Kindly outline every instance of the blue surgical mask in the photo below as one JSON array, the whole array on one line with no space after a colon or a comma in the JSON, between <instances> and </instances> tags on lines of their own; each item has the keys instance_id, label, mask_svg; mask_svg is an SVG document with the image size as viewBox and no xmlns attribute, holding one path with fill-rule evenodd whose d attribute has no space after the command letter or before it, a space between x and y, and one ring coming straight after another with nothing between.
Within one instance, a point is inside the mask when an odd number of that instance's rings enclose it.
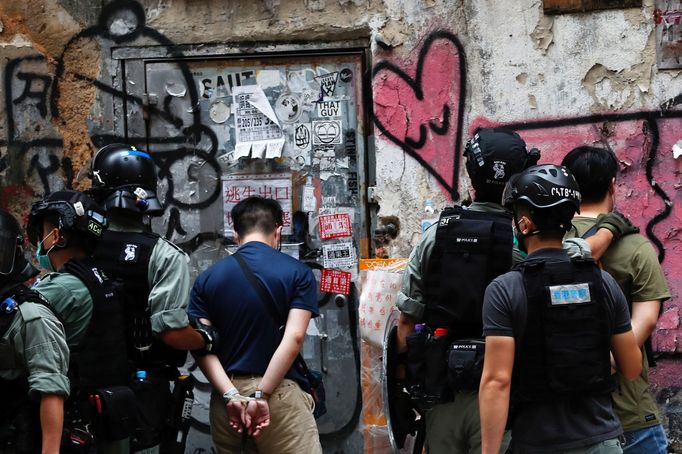
<instances>
[{"instance_id":1,"label":"blue surgical mask","mask_svg":"<svg viewBox=\"0 0 682 454\"><path fill-rule=\"evenodd\" d=\"M54 245L48 250L44 252L43 249L43 243L47 237L49 237L53 232L44 237L37 245L36 254L36 258L40 266L44 269L49 272L53 272L55 271L52 265L48 255L54 247Z\"/></svg>"}]
</instances>

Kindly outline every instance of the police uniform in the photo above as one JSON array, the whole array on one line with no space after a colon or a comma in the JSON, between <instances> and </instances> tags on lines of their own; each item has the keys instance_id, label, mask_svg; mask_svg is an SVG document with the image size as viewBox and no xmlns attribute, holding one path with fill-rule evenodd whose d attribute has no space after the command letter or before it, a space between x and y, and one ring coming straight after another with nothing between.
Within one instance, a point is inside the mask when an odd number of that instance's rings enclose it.
<instances>
[{"instance_id":1,"label":"police uniform","mask_svg":"<svg viewBox=\"0 0 682 454\"><path fill-rule=\"evenodd\" d=\"M48 307L43 304L25 301L15 295L17 286L0 295L0 302L12 296L19 305L12 314L0 313L0 318L5 326L0 329L3 333L0 339L0 383L3 393L2 404L0 408L0 431L11 438L15 446L16 452L29 451L40 452L40 424L38 412L38 405L41 395L59 395L67 397L70 390L67 376L69 353L62 324ZM18 415L25 416L27 426L17 422ZM20 438L13 438L9 425L18 429L16 434ZM29 290L21 285L23 292ZM0 436L0 447L4 441ZM34 444L26 446L25 442Z\"/></svg>"},{"instance_id":2,"label":"police uniform","mask_svg":"<svg viewBox=\"0 0 682 454\"><path fill-rule=\"evenodd\" d=\"M619 445L617 438L623 431L613 411L609 388L590 387L593 391L572 392L562 396L546 392L537 380L544 380L546 372L539 373L532 377L522 377L518 374L523 368L521 359L529 356L527 352L518 350L528 332L545 333L543 326L527 321L529 312L528 294L522 270L514 270L495 279L486 290L483 312L483 335L488 336L509 336L515 339L517 347L512 383L512 396L521 386L526 390L536 384L537 396L524 396L523 402L516 405L512 397L512 434L516 452L549 452L575 450L602 444L606 447ZM591 331L586 335L579 331L573 333L573 344L578 333L580 338L606 336L606 344L598 352L591 348L586 349L602 356L602 379L604 375L610 376L610 368L608 340L611 336L631 330L630 321L626 300L613 278L606 272L598 271L601 281L590 283L594 286L601 286L606 320L604 332ZM565 251L557 249L543 249L528 255L527 262L571 263ZM563 371L564 377L577 380L575 369L571 372ZM537 368L527 366L533 373L538 372ZM523 383L523 379L536 381Z\"/></svg>"},{"instance_id":3,"label":"police uniform","mask_svg":"<svg viewBox=\"0 0 682 454\"><path fill-rule=\"evenodd\" d=\"M452 452L456 450L470 449L474 452L480 451L480 430L478 402L478 394L473 390L454 393L452 397L453 401L436 405L426 413L426 442L432 452ZM437 225L432 225L424 234L423 238L413 251L404 273L401 290L398 292L396 305L400 311L410 316L418 323L424 321L426 306L430 293L427 282L434 288L434 278L429 276L428 266L437 244ZM570 256L587 258L591 257L591 250L586 241L580 238L566 240L564 246ZM489 202L474 202L467 208L472 211L500 216L508 216L508 211L498 204ZM512 262L517 263L525 259L525 254L514 245L511 255ZM503 448L510 442L507 436ZM511 233L511 220L509 220L509 230ZM442 278L452 280L452 276ZM481 335L473 333L473 337Z\"/></svg>"},{"instance_id":4,"label":"police uniform","mask_svg":"<svg viewBox=\"0 0 682 454\"><path fill-rule=\"evenodd\" d=\"M109 277L119 280L123 285L122 291L126 300L126 317L129 357L136 369L146 371L149 387L136 390L138 398L138 419L142 425L136 432L133 445L136 452L158 452L170 409L171 397L169 382L177 377L177 368L185 362L187 352L172 349L156 337L163 331L190 326L186 310L190 285L188 256L172 243L157 235L147 232L141 223L132 220L110 217L110 225L95 253L95 259Z\"/></svg>"}]
</instances>

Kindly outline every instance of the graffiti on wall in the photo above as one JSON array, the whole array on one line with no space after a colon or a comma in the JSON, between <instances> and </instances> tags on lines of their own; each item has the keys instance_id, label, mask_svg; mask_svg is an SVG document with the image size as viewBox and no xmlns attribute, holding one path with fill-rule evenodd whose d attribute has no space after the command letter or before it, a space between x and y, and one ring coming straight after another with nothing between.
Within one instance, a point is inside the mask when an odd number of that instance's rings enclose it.
<instances>
[{"instance_id":1,"label":"graffiti on wall","mask_svg":"<svg viewBox=\"0 0 682 454\"><path fill-rule=\"evenodd\" d=\"M406 62L379 61L372 70L373 83L374 123L384 137L400 147L403 151L418 161L449 193L454 200L459 199L457 191L462 138L463 113L466 96L466 68L463 47L454 35L446 31L439 30L430 34L424 39L415 62L411 56Z\"/></svg>"},{"instance_id":2,"label":"graffiti on wall","mask_svg":"<svg viewBox=\"0 0 682 454\"><path fill-rule=\"evenodd\" d=\"M656 247L674 297L682 290L682 251L678 235L682 212L679 207L680 198L676 192L681 186L682 165L672 157L672 150L681 138L678 131L682 130L682 110L676 109L682 102L682 96L676 96L660 106L658 110L600 114L563 118L523 120L505 124L482 118L475 119L467 130L471 135L478 127L503 126L518 131L530 146L539 148L543 155L542 162L558 162L574 147L585 144L600 144L613 150L620 160L621 170L618 180L617 207L632 219ZM445 31L439 30L429 33L406 61L381 60L373 69L374 121L380 133L379 137L399 146L405 153L417 160L456 201L462 141L461 119L454 112L462 112L465 99L465 55L455 36ZM679 303L674 299L668 305L659 325L673 332L659 331L656 344L659 351L677 351L676 332L679 326ZM422 83L424 71L429 71L429 84ZM451 107L450 121L442 120ZM438 135L440 125L446 134ZM428 97L423 84L429 87Z\"/></svg>"}]
</instances>

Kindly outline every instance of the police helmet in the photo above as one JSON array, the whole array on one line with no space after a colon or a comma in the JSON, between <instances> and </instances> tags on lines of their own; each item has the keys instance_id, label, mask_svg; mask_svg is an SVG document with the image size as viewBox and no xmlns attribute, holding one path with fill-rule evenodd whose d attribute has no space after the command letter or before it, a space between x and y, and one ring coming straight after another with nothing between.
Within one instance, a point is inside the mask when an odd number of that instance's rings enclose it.
<instances>
[{"instance_id":1,"label":"police helmet","mask_svg":"<svg viewBox=\"0 0 682 454\"><path fill-rule=\"evenodd\" d=\"M466 144L464 155L467 159L466 164L467 171L477 194L477 199L488 199L498 203L505 184L511 176L531 166L536 165L541 153L536 149L527 150L526 144L520 136L514 131L501 128L484 128L479 130Z\"/></svg>"},{"instance_id":2,"label":"police helmet","mask_svg":"<svg viewBox=\"0 0 682 454\"><path fill-rule=\"evenodd\" d=\"M129 145L118 143L114 143L101 148L94 156L91 167L91 188L88 192L108 211L113 208L123 209L153 216L163 215L163 209L157 197L157 174L155 165L150 155Z\"/></svg>"},{"instance_id":3,"label":"police helmet","mask_svg":"<svg viewBox=\"0 0 682 454\"><path fill-rule=\"evenodd\" d=\"M50 216L58 222L56 226L60 231L71 233L71 239L89 249L93 248L107 227L108 223L103 211L90 197L83 193L70 190L53 192L44 199L33 204L29 218L27 229L30 242L35 246L42 238L42 224L46 216ZM69 241L57 247L70 247Z\"/></svg>"},{"instance_id":4,"label":"police helmet","mask_svg":"<svg viewBox=\"0 0 682 454\"><path fill-rule=\"evenodd\" d=\"M15 217L5 210L0 209L0 285L4 285L8 281L23 282L37 275L39 272L24 256L22 252L23 238L20 226Z\"/></svg>"},{"instance_id":5,"label":"police helmet","mask_svg":"<svg viewBox=\"0 0 682 454\"><path fill-rule=\"evenodd\" d=\"M566 230L570 229L570 221L575 213L580 211L581 195L576 180L566 167L550 164L545 164L532 167L519 174L513 176L506 185L503 195L503 205L511 209L516 203L520 202L530 206L535 214L533 218L534 223L545 228L560 228Z\"/></svg>"}]
</instances>

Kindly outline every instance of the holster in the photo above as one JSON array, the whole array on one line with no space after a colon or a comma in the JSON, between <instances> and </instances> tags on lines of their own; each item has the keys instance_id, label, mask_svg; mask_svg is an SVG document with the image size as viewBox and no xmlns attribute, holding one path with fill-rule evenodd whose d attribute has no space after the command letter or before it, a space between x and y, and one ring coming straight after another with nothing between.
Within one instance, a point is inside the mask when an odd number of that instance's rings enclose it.
<instances>
[{"instance_id":1,"label":"holster","mask_svg":"<svg viewBox=\"0 0 682 454\"><path fill-rule=\"evenodd\" d=\"M126 386L113 386L109 387L98 388L95 392L89 395L87 404L93 433L96 437L105 440L122 440L131 436L134 430L136 421L135 414L135 396L131 388Z\"/></svg>"},{"instance_id":2,"label":"holster","mask_svg":"<svg viewBox=\"0 0 682 454\"><path fill-rule=\"evenodd\" d=\"M424 330L410 334L406 339L408 349L407 353L408 391L415 405L422 410L428 410L436 404L449 401L453 398L448 386L446 353L449 342L449 336L434 337L426 327Z\"/></svg>"},{"instance_id":3,"label":"holster","mask_svg":"<svg viewBox=\"0 0 682 454\"><path fill-rule=\"evenodd\" d=\"M483 363L485 351L485 341L482 339L462 339L454 342L449 346L447 355L448 369L448 383L450 387L454 392L463 391L477 391L480 385L480 381L483 369Z\"/></svg>"}]
</instances>

